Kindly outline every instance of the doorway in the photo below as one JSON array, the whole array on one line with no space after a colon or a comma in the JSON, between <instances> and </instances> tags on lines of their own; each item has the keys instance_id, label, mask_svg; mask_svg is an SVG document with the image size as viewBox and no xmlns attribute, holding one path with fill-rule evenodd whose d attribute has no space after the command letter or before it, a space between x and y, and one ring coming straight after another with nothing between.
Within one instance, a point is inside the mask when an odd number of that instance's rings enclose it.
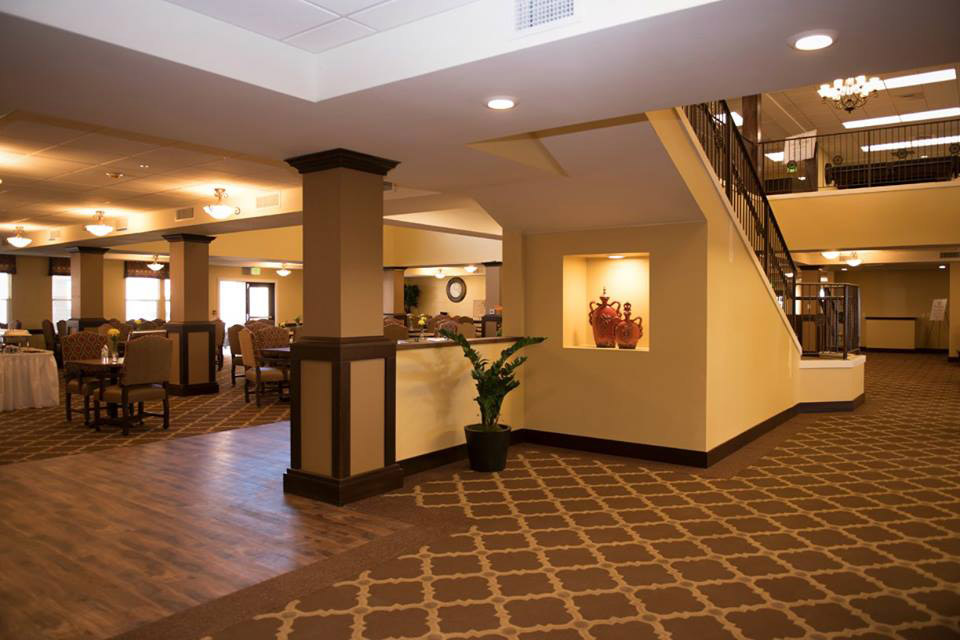
<instances>
[{"instance_id":1,"label":"doorway","mask_svg":"<svg viewBox=\"0 0 960 640\"><path fill-rule=\"evenodd\" d=\"M246 321L264 320L268 321L272 324L276 324L275 315L275 283L253 282L246 282Z\"/></svg>"},{"instance_id":2,"label":"doorway","mask_svg":"<svg viewBox=\"0 0 960 640\"><path fill-rule=\"evenodd\" d=\"M252 282L221 280L219 284L219 317L228 327L237 324L241 325L254 320L265 320L275 323L275 284L264 282Z\"/></svg>"}]
</instances>

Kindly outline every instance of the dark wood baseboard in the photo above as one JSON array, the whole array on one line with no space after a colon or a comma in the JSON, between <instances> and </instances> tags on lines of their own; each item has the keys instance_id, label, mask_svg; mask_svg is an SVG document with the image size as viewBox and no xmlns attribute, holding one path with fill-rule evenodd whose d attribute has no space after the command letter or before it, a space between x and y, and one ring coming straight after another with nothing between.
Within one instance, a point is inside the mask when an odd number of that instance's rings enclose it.
<instances>
[{"instance_id":1,"label":"dark wood baseboard","mask_svg":"<svg viewBox=\"0 0 960 640\"><path fill-rule=\"evenodd\" d=\"M725 442L715 447L706 453L706 462L705 467L709 467L730 455L749 443L767 433L796 415L798 411L796 405L780 412Z\"/></svg>"},{"instance_id":2,"label":"dark wood baseboard","mask_svg":"<svg viewBox=\"0 0 960 640\"><path fill-rule=\"evenodd\" d=\"M323 501L340 506L365 498L385 493L403 487L404 470L397 463L383 468L341 479L317 475L302 471L288 468L283 478L283 492Z\"/></svg>"},{"instance_id":3,"label":"dark wood baseboard","mask_svg":"<svg viewBox=\"0 0 960 640\"><path fill-rule=\"evenodd\" d=\"M948 349L944 348L928 348L930 347L909 349L905 348L889 348L867 347L862 347L861 351L869 353L869 352L882 353L917 353L940 354L944 354L948 353Z\"/></svg>"},{"instance_id":4,"label":"dark wood baseboard","mask_svg":"<svg viewBox=\"0 0 960 640\"><path fill-rule=\"evenodd\" d=\"M960 362L960 356L948 356L948 362Z\"/></svg>"},{"instance_id":5,"label":"dark wood baseboard","mask_svg":"<svg viewBox=\"0 0 960 640\"><path fill-rule=\"evenodd\" d=\"M534 444L601 454L641 459L697 467L706 467L708 463L708 452L604 439L586 436L557 433L528 428L523 430L523 441Z\"/></svg>"},{"instance_id":6,"label":"dark wood baseboard","mask_svg":"<svg viewBox=\"0 0 960 640\"><path fill-rule=\"evenodd\" d=\"M403 468L404 476L408 476L449 464L466 460L468 456L466 445L462 444L398 461L399 465ZM525 441L526 429L511 430L511 446Z\"/></svg>"},{"instance_id":7,"label":"dark wood baseboard","mask_svg":"<svg viewBox=\"0 0 960 640\"><path fill-rule=\"evenodd\" d=\"M852 411L865 402L865 393L861 393L857 398L847 401L815 402L798 403L795 410L799 413L815 413Z\"/></svg>"},{"instance_id":8,"label":"dark wood baseboard","mask_svg":"<svg viewBox=\"0 0 960 640\"><path fill-rule=\"evenodd\" d=\"M168 385L168 394L176 396L189 396L198 395L215 394L219 392L219 384L216 382L210 382L208 383L201 383L184 385L174 384Z\"/></svg>"}]
</instances>

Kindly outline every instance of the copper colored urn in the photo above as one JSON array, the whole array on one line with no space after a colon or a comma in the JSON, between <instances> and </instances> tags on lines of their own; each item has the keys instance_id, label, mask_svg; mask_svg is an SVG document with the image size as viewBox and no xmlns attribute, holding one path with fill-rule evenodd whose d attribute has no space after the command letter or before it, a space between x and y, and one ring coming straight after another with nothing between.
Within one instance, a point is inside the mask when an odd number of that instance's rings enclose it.
<instances>
[{"instance_id":1,"label":"copper colored urn","mask_svg":"<svg viewBox=\"0 0 960 640\"><path fill-rule=\"evenodd\" d=\"M616 331L621 318L620 305L618 301L608 304L609 298L604 287L603 293L600 297L600 305L594 301L590 301L589 321L592 327L595 343L598 348L614 348L616 344Z\"/></svg>"},{"instance_id":2,"label":"copper colored urn","mask_svg":"<svg viewBox=\"0 0 960 640\"><path fill-rule=\"evenodd\" d=\"M642 322L642 318L631 318L631 305L628 301L623 307L624 318L617 323L616 332L616 342L619 349L636 349L639 339L643 336Z\"/></svg>"}]
</instances>

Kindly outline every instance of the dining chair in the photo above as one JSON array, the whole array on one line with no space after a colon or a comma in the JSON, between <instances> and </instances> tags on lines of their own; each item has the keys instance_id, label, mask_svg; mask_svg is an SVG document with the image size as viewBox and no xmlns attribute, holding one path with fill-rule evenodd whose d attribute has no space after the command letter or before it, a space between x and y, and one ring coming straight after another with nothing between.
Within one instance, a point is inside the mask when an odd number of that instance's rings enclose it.
<instances>
[{"instance_id":1,"label":"dining chair","mask_svg":"<svg viewBox=\"0 0 960 640\"><path fill-rule=\"evenodd\" d=\"M467 338L476 338L476 329L475 324L472 318L461 316L456 319L457 333Z\"/></svg>"},{"instance_id":2,"label":"dining chair","mask_svg":"<svg viewBox=\"0 0 960 640\"><path fill-rule=\"evenodd\" d=\"M42 328L45 346L45 349L53 352L58 368L62 368L63 365L59 342L55 332L53 323L45 318L42 322Z\"/></svg>"},{"instance_id":3,"label":"dining chair","mask_svg":"<svg viewBox=\"0 0 960 640\"><path fill-rule=\"evenodd\" d=\"M237 324L231 326L227 331L227 341L231 357L231 366L230 373L232 386L236 386L236 379L243 376L244 371L243 362L238 334L245 328L241 325ZM240 367L240 375L237 374L237 367Z\"/></svg>"},{"instance_id":4,"label":"dining chair","mask_svg":"<svg viewBox=\"0 0 960 640\"><path fill-rule=\"evenodd\" d=\"M84 376L82 369L69 365L72 360L100 359L102 349L106 344L107 340L106 336L87 331L83 331L63 336L61 340L61 350L64 363L65 397L65 406L66 420L71 422L73 409L72 402L72 396L79 393L83 399L84 425L90 425L90 400L97 388L99 379L95 377Z\"/></svg>"},{"instance_id":5,"label":"dining chair","mask_svg":"<svg viewBox=\"0 0 960 640\"><path fill-rule=\"evenodd\" d=\"M289 389L289 369L273 366L266 366L258 352L258 348L255 344L255 335L248 329L244 329L239 332L238 336L245 369L244 378L244 401L249 402L250 388L253 384L257 408L261 406L261 393L266 392L268 385L275 386L281 401L283 398L283 388ZM267 332L261 331L258 335Z\"/></svg>"},{"instance_id":6,"label":"dining chair","mask_svg":"<svg viewBox=\"0 0 960 640\"><path fill-rule=\"evenodd\" d=\"M56 323L56 327L58 340L62 340L62 338L68 334L68 328L66 320L61 320Z\"/></svg>"},{"instance_id":7,"label":"dining chair","mask_svg":"<svg viewBox=\"0 0 960 640\"><path fill-rule=\"evenodd\" d=\"M215 360L218 371L221 371L224 365L223 349L226 330L225 324L221 319L217 318L214 322L215 330L215 343L216 347L215 356Z\"/></svg>"},{"instance_id":8,"label":"dining chair","mask_svg":"<svg viewBox=\"0 0 960 640\"><path fill-rule=\"evenodd\" d=\"M102 382L97 388L98 392L95 396L95 418L96 430L100 431L100 403L117 404L121 409L121 422L123 435L128 435L130 426L134 422L143 423L144 416L159 417L163 419L163 430L168 430L170 414L167 388L170 376L172 349L172 341L168 338L156 335L141 336L129 342L117 384L108 385ZM162 413L153 413L144 411L144 403L149 402L161 401L163 409ZM136 413L131 413L131 407L136 404Z\"/></svg>"},{"instance_id":9,"label":"dining chair","mask_svg":"<svg viewBox=\"0 0 960 640\"><path fill-rule=\"evenodd\" d=\"M395 323L386 323L383 329L384 337L393 340L405 340L409 338L409 331L404 325Z\"/></svg>"}]
</instances>

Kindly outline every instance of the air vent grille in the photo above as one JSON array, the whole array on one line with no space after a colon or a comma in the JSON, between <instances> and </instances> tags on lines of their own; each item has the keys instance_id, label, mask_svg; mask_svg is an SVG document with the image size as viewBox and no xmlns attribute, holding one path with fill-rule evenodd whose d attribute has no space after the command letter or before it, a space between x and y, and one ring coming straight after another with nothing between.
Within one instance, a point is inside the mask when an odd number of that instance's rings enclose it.
<instances>
[{"instance_id":1,"label":"air vent grille","mask_svg":"<svg viewBox=\"0 0 960 640\"><path fill-rule=\"evenodd\" d=\"M194 218L194 208L190 207L191 208L184 208L176 210L175 219L178 221L182 220L186 220Z\"/></svg>"},{"instance_id":2,"label":"air vent grille","mask_svg":"<svg viewBox=\"0 0 960 640\"><path fill-rule=\"evenodd\" d=\"M575 0L515 0L515 31L525 31L571 18L575 15Z\"/></svg>"},{"instance_id":3,"label":"air vent grille","mask_svg":"<svg viewBox=\"0 0 960 640\"><path fill-rule=\"evenodd\" d=\"M59 239L61 234L60 230L50 230L49 235L49 241L53 241Z\"/></svg>"},{"instance_id":4,"label":"air vent grille","mask_svg":"<svg viewBox=\"0 0 960 640\"><path fill-rule=\"evenodd\" d=\"M384 181L383 184L383 191L386 192L390 192L396 190L396 188L395 184L389 181Z\"/></svg>"},{"instance_id":5,"label":"air vent grille","mask_svg":"<svg viewBox=\"0 0 960 640\"><path fill-rule=\"evenodd\" d=\"M127 230L128 226L128 218L124 217L115 217L115 231L123 231Z\"/></svg>"},{"instance_id":6,"label":"air vent grille","mask_svg":"<svg viewBox=\"0 0 960 640\"><path fill-rule=\"evenodd\" d=\"M256 199L256 208L259 209L279 206L280 202L280 198L279 193L269 194L270 195L258 196Z\"/></svg>"},{"instance_id":7,"label":"air vent grille","mask_svg":"<svg viewBox=\"0 0 960 640\"><path fill-rule=\"evenodd\" d=\"M940 252L939 256L941 259L954 258L960 258L960 251L949 251L947 252Z\"/></svg>"}]
</instances>

